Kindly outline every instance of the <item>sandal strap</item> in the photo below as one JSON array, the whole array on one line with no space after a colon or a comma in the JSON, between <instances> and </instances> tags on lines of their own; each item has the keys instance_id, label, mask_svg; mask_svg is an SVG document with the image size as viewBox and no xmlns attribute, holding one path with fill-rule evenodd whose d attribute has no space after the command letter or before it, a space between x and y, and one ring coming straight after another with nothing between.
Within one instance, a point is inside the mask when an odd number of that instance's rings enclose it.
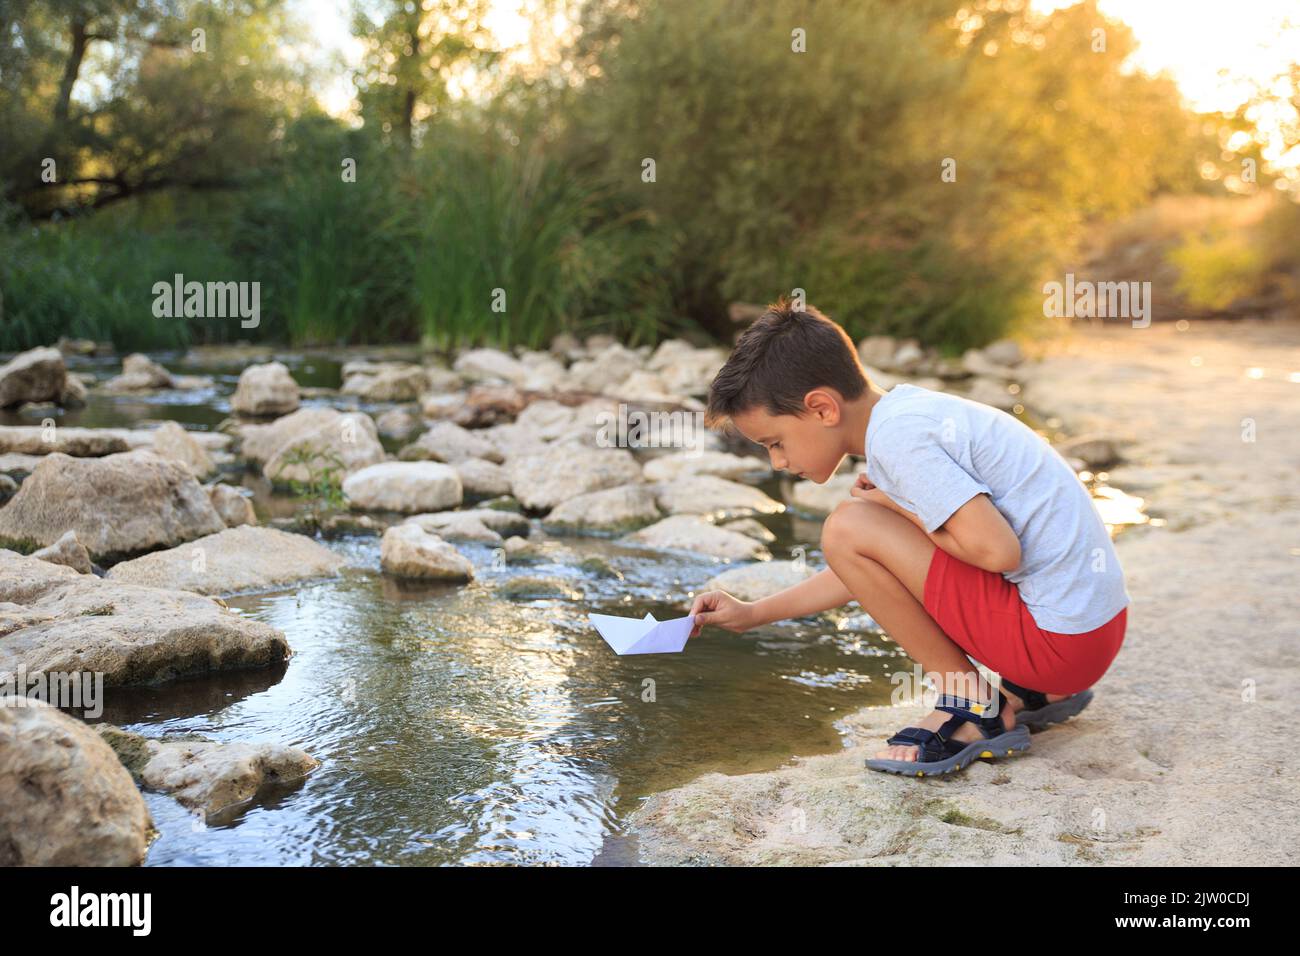
<instances>
[{"instance_id":1,"label":"sandal strap","mask_svg":"<svg viewBox=\"0 0 1300 956\"><path fill-rule=\"evenodd\" d=\"M917 763L930 763L945 759L962 749L965 745L947 738L944 733L917 727L906 727L886 740L886 745L918 746Z\"/></svg>"},{"instance_id":2,"label":"sandal strap","mask_svg":"<svg viewBox=\"0 0 1300 956\"><path fill-rule=\"evenodd\" d=\"M947 735L961 722L971 722L977 726L986 739L1002 734L1006 730L1001 718L1002 708L1008 706L1006 698L999 687L998 692L998 713L989 716L992 704L973 701L954 695L942 694L936 704L936 709L952 714L952 718L942 726L941 732Z\"/></svg>"},{"instance_id":3,"label":"sandal strap","mask_svg":"<svg viewBox=\"0 0 1300 956\"><path fill-rule=\"evenodd\" d=\"M1036 710L1045 707L1049 703L1044 693L1022 687L1003 677L1000 682L1001 687L1005 687L1023 700L1025 710Z\"/></svg>"}]
</instances>

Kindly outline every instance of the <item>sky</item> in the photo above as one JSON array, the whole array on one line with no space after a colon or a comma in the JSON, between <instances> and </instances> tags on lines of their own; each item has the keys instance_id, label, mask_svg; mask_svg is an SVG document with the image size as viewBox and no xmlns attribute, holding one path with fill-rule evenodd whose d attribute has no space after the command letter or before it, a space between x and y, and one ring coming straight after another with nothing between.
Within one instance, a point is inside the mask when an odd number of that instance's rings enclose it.
<instances>
[{"instance_id":1,"label":"sky","mask_svg":"<svg viewBox=\"0 0 1300 956\"><path fill-rule=\"evenodd\" d=\"M1100 0L1099 9L1108 16L1123 21L1132 28L1139 43L1134 65L1150 73L1169 68L1192 108L1205 111L1231 109L1243 102L1251 87L1241 81L1254 77L1262 81L1285 68L1289 59L1300 62L1300 0ZM1042 12L1073 5L1071 0L1033 0L1031 7ZM1220 69L1230 70L1231 77L1220 77ZM1289 15L1292 28L1283 30Z\"/></svg>"}]
</instances>

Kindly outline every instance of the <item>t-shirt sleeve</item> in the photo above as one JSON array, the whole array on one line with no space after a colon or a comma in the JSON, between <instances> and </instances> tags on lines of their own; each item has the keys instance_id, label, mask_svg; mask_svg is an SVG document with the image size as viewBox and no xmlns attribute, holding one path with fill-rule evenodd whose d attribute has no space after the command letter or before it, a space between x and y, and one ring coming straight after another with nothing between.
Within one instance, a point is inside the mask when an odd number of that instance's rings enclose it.
<instances>
[{"instance_id":1,"label":"t-shirt sleeve","mask_svg":"<svg viewBox=\"0 0 1300 956\"><path fill-rule=\"evenodd\" d=\"M958 509L978 493L991 493L988 486L965 470L959 463L960 452L957 446L959 438L942 441L941 423L927 416L909 415L890 419L872 438L870 453L876 484L895 501L920 517L927 533L935 531Z\"/></svg>"}]
</instances>

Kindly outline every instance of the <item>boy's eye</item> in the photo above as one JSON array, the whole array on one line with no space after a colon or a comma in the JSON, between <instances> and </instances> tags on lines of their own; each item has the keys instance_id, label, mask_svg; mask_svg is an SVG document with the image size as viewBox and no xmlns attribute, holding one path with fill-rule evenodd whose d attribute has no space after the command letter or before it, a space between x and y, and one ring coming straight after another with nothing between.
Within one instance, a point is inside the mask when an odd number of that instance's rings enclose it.
<instances>
[{"instance_id":1,"label":"boy's eye","mask_svg":"<svg viewBox=\"0 0 1300 956\"><path fill-rule=\"evenodd\" d=\"M771 445L769 447L773 449L778 448L781 446L781 442L777 441L779 442L775 442Z\"/></svg>"}]
</instances>

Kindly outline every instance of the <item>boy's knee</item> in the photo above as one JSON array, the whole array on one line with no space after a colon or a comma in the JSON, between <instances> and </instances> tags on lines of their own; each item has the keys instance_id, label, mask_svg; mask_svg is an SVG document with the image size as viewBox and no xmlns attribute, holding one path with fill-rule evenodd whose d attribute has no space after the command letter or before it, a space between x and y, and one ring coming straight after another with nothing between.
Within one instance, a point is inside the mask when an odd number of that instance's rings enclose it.
<instances>
[{"instance_id":1,"label":"boy's knee","mask_svg":"<svg viewBox=\"0 0 1300 956\"><path fill-rule=\"evenodd\" d=\"M851 498L838 504L824 522L821 534L820 547L828 561L843 554L860 552L866 541L864 532L875 512L888 510L874 503L855 498Z\"/></svg>"}]
</instances>

